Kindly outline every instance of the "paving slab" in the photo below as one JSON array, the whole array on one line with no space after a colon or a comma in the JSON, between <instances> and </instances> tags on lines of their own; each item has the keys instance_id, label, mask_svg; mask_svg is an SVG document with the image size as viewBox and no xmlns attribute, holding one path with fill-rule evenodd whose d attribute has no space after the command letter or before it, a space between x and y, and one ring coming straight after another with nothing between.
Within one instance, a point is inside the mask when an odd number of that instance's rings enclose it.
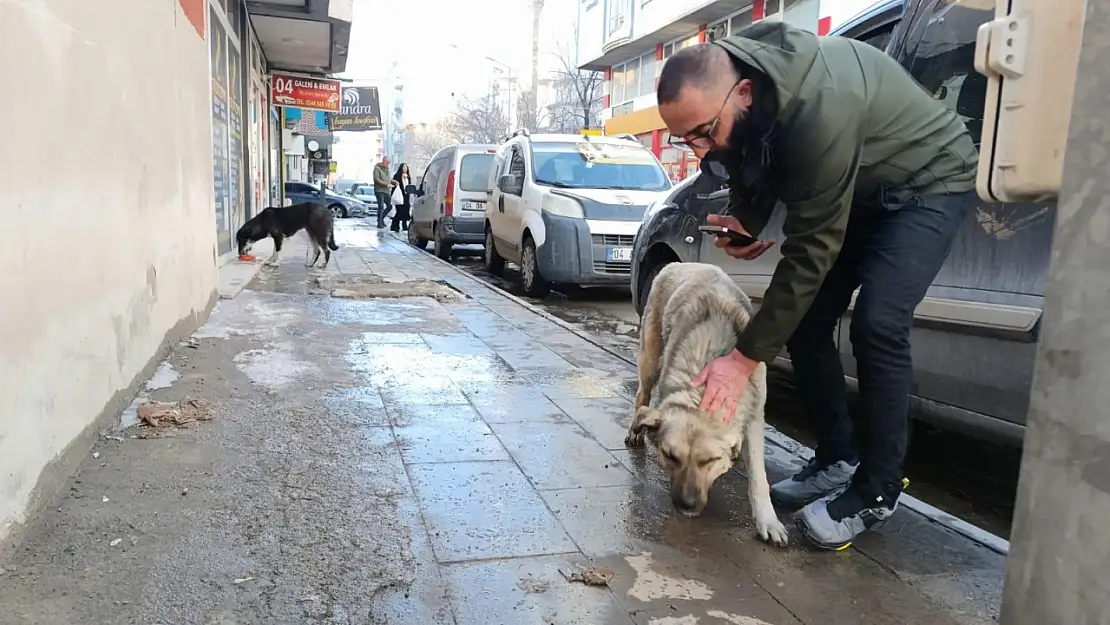
<instances>
[{"instance_id":1,"label":"paving slab","mask_svg":"<svg viewBox=\"0 0 1110 625\"><path fill-rule=\"evenodd\" d=\"M171 431L128 426L107 431L70 481L69 489L27 532L23 544L0 547L0 624L142 623L205 624L211 623L480 624L823 625L827 623L979 625L993 621L1001 584L1001 556L908 510L886 525L840 554L812 551L794 533L788 549L769 547L755 536L742 466L717 482L704 515L690 520L672 512L666 476L653 450L628 450L622 445L635 387L635 369L571 329L429 255L351 219L336 229L340 247L327 270L301 267L305 241L294 236L280 268L265 268L236 298L219 302L209 321L162 365L179 374L173 383L148 393L162 402L201 397L212 404L214 419ZM801 460L782 444L767 444L768 472L774 477L788 474ZM585 586L564 576L578 567L601 567L612 575L606 586ZM414 279L449 285L460 296L440 299L403 284ZM356 289L359 281L392 281L389 299ZM369 297L341 298L320 285L341 283Z\"/></svg>"}]
</instances>

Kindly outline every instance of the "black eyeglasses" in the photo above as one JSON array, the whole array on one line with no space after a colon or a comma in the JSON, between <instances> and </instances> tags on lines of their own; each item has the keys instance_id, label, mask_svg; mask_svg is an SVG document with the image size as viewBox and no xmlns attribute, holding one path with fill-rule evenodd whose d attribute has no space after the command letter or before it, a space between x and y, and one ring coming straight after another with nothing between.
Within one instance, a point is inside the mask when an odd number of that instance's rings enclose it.
<instances>
[{"instance_id":1,"label":"black eyeglasses","mask_svg":"<svg viewBox=\"0 0 1110 625\"><path fill-rule=\"evenodd\" d=\"M680 149L688 149L695 148L710 149L717 146L717 142L713 138L723 112L735 89L743 79L741 78L736 81L729 90L716 116L711 120L698 125L688 134L677 138L672 135L668 140L669 144ZM695 129L708 126L705 130L699 132Z\"/></svg>"}]
</instances>

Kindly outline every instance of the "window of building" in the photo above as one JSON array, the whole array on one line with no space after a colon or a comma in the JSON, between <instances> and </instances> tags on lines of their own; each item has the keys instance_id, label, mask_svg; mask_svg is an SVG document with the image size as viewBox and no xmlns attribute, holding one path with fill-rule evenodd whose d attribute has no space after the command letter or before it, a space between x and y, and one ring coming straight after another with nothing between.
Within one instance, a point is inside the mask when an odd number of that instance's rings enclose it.
<instances>
[{"instance_id":1,"label":"window of building","mask_svg":"<svg viewBox=\"0 0 1110 625\"><path fill-rule=\"evenodd\" d=\"M732 16L729 20L729 36L736 34L741 29L752 24L753 22L751 9L750 8Z\"/></svg>"},{"instance_id":2,"label":"window of building","mask_svg":"<svg viewBox=\"0 0 1110 625\"><path fill-rule=\"evenodd\" d=\"M640 58L639 83L639 95L643 96L655 93L656 62L654 50Z\"/></svg>"},{"instance_id":3,"label":"window of building","mask_svg":"<svg viewBox=\"0 0 1110 625\"><path fill-rule=\"evenodd\" d=\"M610 0L607 4L608 14L608 25L607 34L611 36L619 32L627 23L630 16L631 0Z\"/></svg>"},{"instance_id":4,"label":"window of building","mask_svg":"<svg viewBox=\"0 0 1110 625\"><path fill-rule=\"evenodd\" d=\"M669 42L664 45L663 56L664 61L672 56L676 51L698 43L698 33L695 32L690 35Z\"/></svg>"},{"instance_id":5,"label":"window of building","mask_svg":"<svg viewBox=\"0 0 1110 625\"><path fill-rule=\"evenodd\" d=\"M654 93L655 87L655 71L656 63L654 51L613 67L610 88L610 103L614 108L637 97ZM618 114L614 109L614 115Z\"/></svg>"},{"instance_id":6,"label":"window of building","mask_svg":"<svg viewBox=\"0 0 1110 625\"><path fill-rule=\"evenodd\" d=\"M624 66L625 65L614 66L611 71L610 89L609 93L611 107L624 101L624 87L625 83Z\"/></svg>"},{"instance_id":7,"label":"window of building","mask_svg":"<svg viewBox=\"0 0 1110 625\"><path fill-rule=\"evenodd\" d=\"M640 65L640 57L624 63L624 90L623 97L618 102L630 101L638 95L638 81Z\"/></svg>"},{"instance_id":8,"label":"window of building","mask_svg":"<svg viewBox=\"0 0 1110 625\"><path fill-rule=\"evenodd\" d=\"M780 13L782 10L782 0L766 0L764 7L764 18Z\"/></svg>"}]
</instances>

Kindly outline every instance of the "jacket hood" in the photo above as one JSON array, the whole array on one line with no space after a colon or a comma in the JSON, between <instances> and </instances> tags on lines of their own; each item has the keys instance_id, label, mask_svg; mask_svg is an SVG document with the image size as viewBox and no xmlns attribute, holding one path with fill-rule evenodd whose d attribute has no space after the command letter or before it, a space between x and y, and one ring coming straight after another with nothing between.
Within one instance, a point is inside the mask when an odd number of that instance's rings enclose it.
<instances>
[{"instance_id":1,"label":"jacket hood","mask_svg":"<svg viewBox=\"0 0 1110 625\"><path fill-rule=\"evenodd\" d=\"M745 28L738 34L716 42L732 56L761 71L775 83L778 99L778 119L782 120L792 112L808 75L815 63L819 53L819 38L813 33L777 21L761 21Z\"/></svg>"}]
</instances>

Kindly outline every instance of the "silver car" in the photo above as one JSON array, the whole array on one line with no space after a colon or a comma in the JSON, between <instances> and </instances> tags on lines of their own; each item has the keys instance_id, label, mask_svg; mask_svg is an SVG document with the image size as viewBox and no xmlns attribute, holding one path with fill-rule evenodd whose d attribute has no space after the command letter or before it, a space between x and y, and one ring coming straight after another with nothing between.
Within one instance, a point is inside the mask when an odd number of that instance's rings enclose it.
<instances>
[{"instance_id":1,"label":"silver car","mask_svg":"<svg viewBox=\"0 0 1110 625\"><path fill-rule=\"evenodd\" d=\"M442 149L434 155L412 200L410 225L408 232L409 243L424 250L429 240L434 241L435 255L448 260L453 244L480 244L484 242L484 219L489 174L498 146L487 144L456 144Z\"/></svg>"}]
</instances>

